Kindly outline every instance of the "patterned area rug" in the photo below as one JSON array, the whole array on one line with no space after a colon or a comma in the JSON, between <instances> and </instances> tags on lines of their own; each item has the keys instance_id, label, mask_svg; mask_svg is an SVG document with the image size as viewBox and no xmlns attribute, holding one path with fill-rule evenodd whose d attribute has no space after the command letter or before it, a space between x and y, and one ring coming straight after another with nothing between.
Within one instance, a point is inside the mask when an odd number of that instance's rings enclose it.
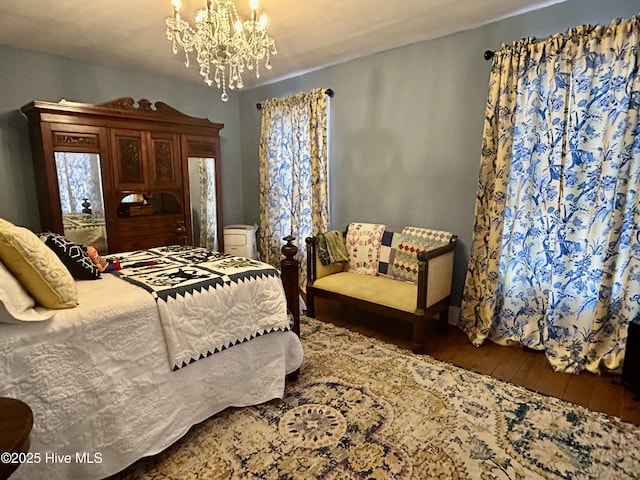
<instances>
[{"instance_id":1,"label":"patterned area rug","mask_svg":"<svg viewBox=\"0 0 640 480\"><path fill-rule=\"evenodd\" d=\"M235 478L280 479L613 479L640 478L640 428L602 414L422 356L356 333L308 318L302 318L302 334L305 356L299 379L288 383L285 398L254 407L226 410L194 428L178 443L155 457L141 460L119 475L118 479L230 479Z\"/></svg>"}]
</instances>

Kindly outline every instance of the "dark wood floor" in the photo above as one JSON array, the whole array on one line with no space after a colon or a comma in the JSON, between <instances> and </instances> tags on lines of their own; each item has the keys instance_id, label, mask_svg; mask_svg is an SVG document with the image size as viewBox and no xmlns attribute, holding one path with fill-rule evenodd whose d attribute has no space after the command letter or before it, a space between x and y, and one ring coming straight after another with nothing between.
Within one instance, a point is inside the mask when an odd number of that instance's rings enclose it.
<instances>
[{"instance_id":1,"label":"dark wood floor","mask_svg":"<svg viewBox=\"0 0 640 480\"><path fill-rule=\"evenodd\" d=\"M554 372L542 352L516 347L501 346L489 341L478 347L472 345L465 334L455 326L450 326L445 333L438 330L436 318L429 327L425 352L437 359L531 389L544 394L582 405L590 409L619 417L628 422L640 425L640 403L639 398L621 384L620 375L610 374L595 375L585 371L577 375ZM317 318L407 348L411 346L411 326L322 299L316 299L316 310Z\"/></svg>"}]
</instances>

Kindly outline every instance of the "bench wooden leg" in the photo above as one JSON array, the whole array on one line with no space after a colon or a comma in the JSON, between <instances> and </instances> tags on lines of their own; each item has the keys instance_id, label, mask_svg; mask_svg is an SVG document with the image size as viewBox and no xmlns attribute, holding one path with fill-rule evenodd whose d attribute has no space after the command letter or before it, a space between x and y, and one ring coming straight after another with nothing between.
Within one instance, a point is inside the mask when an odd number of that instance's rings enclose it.
<instances>
[{"instance_id":1,"label":"bench wooden leg","mask_svg":"<svg viewBox=\"0 0 640 480\"><path fill-rule=\"evenodd\" d=\"M419 316L414 319L413 340L413 344L412 351L417 354L421 354L424 353L424 346L425 334L426 320L424 316Z\"/></svg>"},{"instance_id":2,"label":"bench wooden leg","mask_svg":"<svg viewBox=\"0 0 640 480\"><path fill-rule=\"evenodd\" d=\"M444 309L439 312L439 322L438 326L440 332L446 332L448 328L449 324L449 306L446 306Z\"/></svg>"},{"instance_id":3,"label":"bench wooden leg","mask_svg":"<svg viewBox=\"0 0 640 480\"><path fill-rule=\"evenodd\" d=\"M315 318L315 313L314 294L308 289L307 288L306 303L306 315L311 318Z\"/></svg>"}]
</instances>

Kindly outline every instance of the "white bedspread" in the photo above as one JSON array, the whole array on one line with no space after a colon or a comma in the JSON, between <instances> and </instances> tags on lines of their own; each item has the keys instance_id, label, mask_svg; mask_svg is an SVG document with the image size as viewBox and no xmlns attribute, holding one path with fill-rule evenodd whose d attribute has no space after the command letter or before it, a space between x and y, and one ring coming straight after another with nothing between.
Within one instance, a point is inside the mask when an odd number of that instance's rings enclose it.
<instances>
[{"instance_id":1,"label":"white bedspread","mask_svg":"<svg viewBox=\"0 0 640 480\"><path fill-rule=\"evenodd\" d=\"M0 325L0 396L18 398L30 405L35 416L30 452L40 454L40 462L20 466L11 479L80 479L103 478L121 470L141 457L158 453L181 437L193 425L230 406L247 406L283 396L285 375L299 368L303 354L299 339L291 332L274 332L222 351L177 371L169 371L167 351L155 301L149 293L109 274L105 274L101 280L77 282L80 302L79 308L59 311L51 320L25 325ZM71 455L71 462L45 461L47 455ZM101 459L95 463L84 463L82 455L85 451L88 455L83 458Z\"/></svg>"},{"instance_id":2,"label":"white bedspread","mask_svg":"<svg viewBox=\"0 0 640 480\"><path fill-rule=\"evenodd\" d=\"M195 247L169 246L119 254L114 257L120 261L122 269L116 273L126 280L148 290L156 300L172 369L176 370L208 356L261 335L275 331L287 331L290 327L285 296L279 273L274 267L261 262Z\"/></svg>"}]
</instances>

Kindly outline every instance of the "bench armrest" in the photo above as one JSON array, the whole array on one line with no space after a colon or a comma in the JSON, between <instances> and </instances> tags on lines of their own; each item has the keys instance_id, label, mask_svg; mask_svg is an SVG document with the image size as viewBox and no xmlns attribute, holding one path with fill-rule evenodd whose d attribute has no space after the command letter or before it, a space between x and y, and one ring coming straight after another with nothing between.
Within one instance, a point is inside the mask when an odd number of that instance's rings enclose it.
<instances>
[{"instance_id":1,"label":"bench armrest","mask_svg":"<svg viewBox=\"0 0 640 480\"><path fill-rule=\"evenodd\" d=\"M417 310L424 310L432 305L449 296L451 292L453 276L454 258L457 241L457 236L453 235L448 244L428 251L418 253L418 287Z\"/></svg>"},{"instance_id":2,"label":"bench armrest","mask_svg":"<svg viewBox=\"0 0 640 480\"><path fill-rule=\"evenodd\" d=\"M305 241L307 252L306 264L307 272L307 284L311 285L315 282L317 269L316 268L316 241L315 237L306 237Z\"/></svg>"},{"instance_id":3,"label":"bench armrest","mask_svg":"<svg viewBox=\"0 0 640 480\"><path fill-rule=\"evenodd\" d=\"M315 237L307 237L305 240L307 251L307 284L312 285L316 280L325 276L343 271L345 266L343 263L339 263L328 265L323 265L317 255L316 241Z\"/></svg>"},{"instance_id":4,"label":"bench armrest","mask_svg":"<svg viewBox=\"0 0 640 480\"><path fill-rule=\"evenodd\" d=\"M453 235L448 244L426 251L418 253L418 261L428 261L431 259L444 254L451 251L455 250L457 242L457 236Z\"/></svg>"}]
</instances>

